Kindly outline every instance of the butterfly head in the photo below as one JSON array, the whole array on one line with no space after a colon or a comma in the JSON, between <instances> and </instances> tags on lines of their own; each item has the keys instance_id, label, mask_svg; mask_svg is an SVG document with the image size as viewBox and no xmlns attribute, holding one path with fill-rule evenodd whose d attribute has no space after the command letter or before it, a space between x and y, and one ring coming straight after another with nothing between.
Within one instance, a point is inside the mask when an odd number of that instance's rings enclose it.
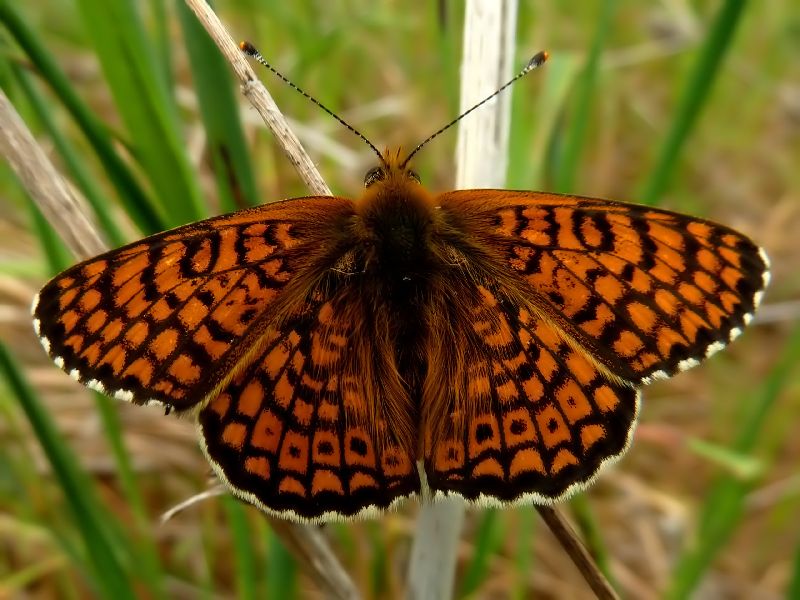
<instances>
[{"instance_id":1,"label":"butterfly head","mask_svg":"<svg viewBox=\"0 0 800 600\"><path fill-rule=\"evenodd\" d=\"M410 168L401 150L388 150L381 154L381 163L367 172L365 178L365 190L356 205L361 238L372 255L370 262L385 270L390 262L392 271L404 274L414 270L415 265L425 264L429 248L429 240L435 224L436 215L433 198L420 183L419 176Z\"/></svg>"},{"instance_id":2,"label":"butterfly head","mask_svg":"<svg viewBox=\"0 0 800 600\"><path fill-rule=\"evenodd\" d=\"M393 150L387 150L380 155L381 164L370 169L365 175L364 182L366 189L382 183L403 186L404 184L413 183L420 184L420 179L418 174L413 170L407 166L408 160L402 153L400 148Z\"/></svg>"}]
</instances>

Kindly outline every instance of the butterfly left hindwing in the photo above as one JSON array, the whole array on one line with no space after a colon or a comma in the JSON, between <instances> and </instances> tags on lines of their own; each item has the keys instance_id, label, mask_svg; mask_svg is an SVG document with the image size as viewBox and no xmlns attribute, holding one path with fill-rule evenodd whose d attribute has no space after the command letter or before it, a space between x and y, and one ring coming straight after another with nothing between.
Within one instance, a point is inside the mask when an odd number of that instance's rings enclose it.
<instances>
[{"instance_id":1,"label":"butterfly left hindwing","mask_svg":"<svg viewBox=\"0 0 800 600\"><path fill-rule=\"evenodd\" d=\"M392 354L380 351L380 329L365 323L363 301L347 283L329 298L321 291L289 317L270 327L260 341L251 362L225 386L199 415L199 429L203 447L218 475L240 496L278 516L295 520L321 521L372 515L419 491L420 484L413 454L413 442L403 438L401 432L414 430L411 411L393 415L389 406L403 399L390 398L392 389L403 392L399 381L393 386L390 377Z\"/></svg>"}]
</instances>

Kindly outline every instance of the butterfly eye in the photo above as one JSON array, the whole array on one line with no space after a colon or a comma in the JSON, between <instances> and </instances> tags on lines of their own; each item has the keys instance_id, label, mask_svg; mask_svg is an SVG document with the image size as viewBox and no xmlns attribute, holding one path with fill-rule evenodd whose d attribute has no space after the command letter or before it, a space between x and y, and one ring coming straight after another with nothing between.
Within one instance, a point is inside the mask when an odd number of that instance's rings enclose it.
<instances>
[{"instance_id":1,"label":"butterfly eye","mask_svg":"<svg viewBox=\"0 0 800 600\"><path fill-rule=\"evenodd\" d=\"M364 183L367 188L377 182L384 180L386 176L385 170L381 167L374 167L367 172L365 176Z\"/></svg>"},{"instance_id":2,"label":"butterfly eye","mask_svg":"<svg viewBox=\"0 0 800 600\"><path fill-rule=\"evenodd\" d=\"M414 171L410 169L409 168L406 172L406 176L410 179L417 183L420 183L420 178L418 174Z\"/></svg>"}]
</instances>

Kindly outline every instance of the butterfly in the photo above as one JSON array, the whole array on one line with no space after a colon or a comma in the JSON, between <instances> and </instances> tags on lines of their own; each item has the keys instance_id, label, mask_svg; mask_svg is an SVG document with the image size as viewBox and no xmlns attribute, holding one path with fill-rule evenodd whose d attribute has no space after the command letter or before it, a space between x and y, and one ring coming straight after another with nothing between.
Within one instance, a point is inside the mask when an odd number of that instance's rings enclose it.
<instances>
[{"instance_id":1,"label":"butterfly","mask_svg":"<svg viewBox=\"0 0 800 600\"><path fill-rule=\"evenodd\" d=\"M57 365L86 386L134 404L157 404L196 419L200 444L217 475L239 497L280 518L315 522L374 515L417 493L433 498L455 495L482 505L558 502L589 485L604 466L617 460L629 447L640 408L641 386L695 366L739 335L760 302L769 277L767 255L744 235L710 221L634 204L547 193L486 189L429 194L400 151L386 151L365 177L366 188L358 199L318 196L291 199L193 223L149 237L75 265L48 282L33 301L34 330Z\"/></svg>"}]
</instances>

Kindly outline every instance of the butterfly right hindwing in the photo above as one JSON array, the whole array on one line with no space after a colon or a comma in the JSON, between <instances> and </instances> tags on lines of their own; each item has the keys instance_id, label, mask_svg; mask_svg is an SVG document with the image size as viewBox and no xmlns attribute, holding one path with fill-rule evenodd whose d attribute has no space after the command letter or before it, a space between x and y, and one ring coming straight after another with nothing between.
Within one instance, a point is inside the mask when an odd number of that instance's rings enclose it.
<instances>
[{"instance_id":1,"label":"butterfly right hindwing","mask_svg":"<svg viewBox=\"0 0 800 600\"><path fill-rule=\"evenodd\" d=\"M458 305L447 320L447 333L431 331L428 356L430 381L423 399L424 460L428 484L435 494L454 494L482 504L497 505L518 502L548 503L560 500L590 484L604 464L617 460L629 446L639 407L639 392L630 384L609 375L573 344L548 320L515 303L489 283L469 288L461 282L451 282L451 288L457 289ZM460 360L444 373L452 348L446 342L452 334L459 342ZM435 381L445 381L447 385L435 386Z\"/></svg>"}]
</instances>

